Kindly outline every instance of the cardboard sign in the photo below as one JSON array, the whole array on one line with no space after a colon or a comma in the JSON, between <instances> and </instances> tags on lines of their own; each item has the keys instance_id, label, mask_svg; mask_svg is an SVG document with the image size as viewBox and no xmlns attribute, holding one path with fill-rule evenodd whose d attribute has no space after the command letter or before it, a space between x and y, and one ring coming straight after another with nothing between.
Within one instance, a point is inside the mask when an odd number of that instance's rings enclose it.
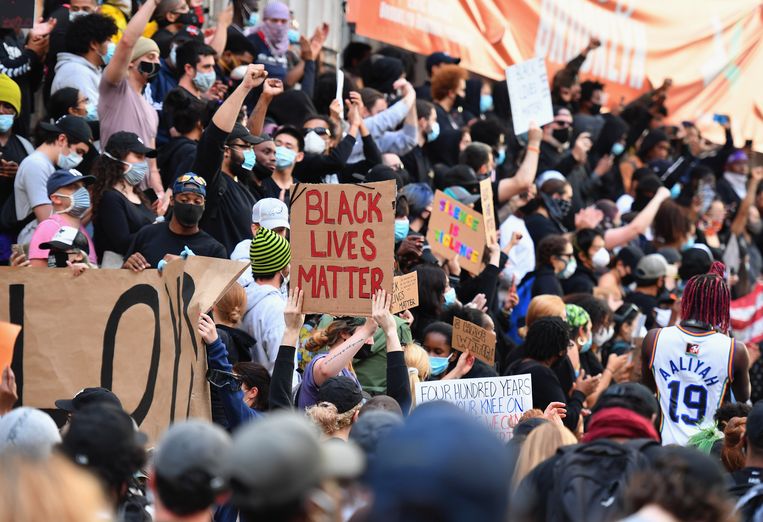
<instances>
[{"instance_id":1,"label":"cardboard sign","mask_svg":"<svg viewBox=\"0 0 763 522\"><path fill-rule=\"evenodd\" d=\"M495 364L495 357L496 337L495 333L480 327L470 322L454 317L452 347L457 350L464 352L468 350L477 358L482 361L491 366Z\"/></svg>"},{"instance_id":2,"label":"cardboard sign","mask_svg":"<svg viewBox=\"0 0 763 522\"><path fill-rule=\"evenodd\" d=\"M431 214L426 238L433 252L449 259L459 256L460 267L475 275L480 273L482 268L482 259L485 246L485 236L483 219L482 215L471 208L462 204L438 190L435 193L432 205L433 209Z\"/></svg>"},{"instance_id":3,"label":"cardboard sign","mask_svg":"<svg viewBox=\"0 0 763 522\"><path fill-rule=\"evenodd\" d=\"M497 236L493 195L492 184L490 178L480 181L480 191L483 219L487 245L494 245L497 241Z\"/></svg>"},{"instance_id":4,"label":"cardboard sign","mask_svg":"<svg viewBox=\"0 0 763 522\"><path fill-rule=\"evenodd\" d=\"M414 271L408 274L394 277L393 282L393 291L391 307L391 313L396 314L405 310L417 307L419 303L418 282L417 272Z\"/></svg>"},{"instance_id":5,"label":"cardboard sign","mask_svg":"<svg viewBox=\"0 0 763 522\"><path fill-rule=\"evenodd\" d=\"M154 441L173 421L193 417L211 418L209 387L206 382L206 350L197 332L199 313L210 309L246 267L246 263L195 256L184 260L176 260L168 264L161 275L154 269L136 274L128 270L89 270L75 279L69 270L44 268L0 268L0 319L23 327L15 343L12 368L15 372L20 400L23 405L41 408L55 408L54 400L72 397L84 387L100 386L113 390L136 422Z\"/></svg>"},{"instance_id":6,"label":"cardboard sign","mask_svg":"<svg viewBox=\"0 0 763 522\"><path fill-rule=\"evenodd\" d=\"M7 367L11 365L15 343L21 328L20 326L10 323L4 321L0 321L0 373Z\"/></svg>"},{"instance_id":7,"label":"cardboard sign","mask_svg":"<svg viewBox=\"0 0 763 522\"><path fill-rule=\"evenodd\" d=\"M32 29L35 18L35 12L37 2L30 0L2 0L0 3L0 28L7 29Z\"/></svg>"},{"instance_id":8,"label":"cardboard sign","mask_svg":"<svg viewBox=\"0 0 763 522\"><path fill-rule=\"evenodd\" d=\"M514 133L518 135L527 132L529 128L529 122L534 121L539 127L553 121L553 112L546 65L542 58L538 57L509 67L505 70L511 107Z\"/></svg>"},{"instance_id":9,"label":"cardboard sign","mask_svg":"<svg viewBox=\"0 0 763 522\"><path fill-rule=\"evenodd\" d=\"M533 408L531 375L527 374L514 376L436 381L417 383L415 389L415 402L417 406L430 401L444 401L451 402L483 423L503 440L509 440L512 436L514 427L525 412Z\"/></svg>"},{"instance_id":10,"label":"cardboard sign","mask_svg":"<svg viewBox=\"0 0 763 522\"><path fill-rule=\"evenodd\" d=\"M304 291L303 313L328 313L336 315L371 316L371 297L377 289L392 292L394 269L394 209L396 186L394 181L363 184L300 184L292 190L291 209L291 281Z\"/></svg>"}]
</instances>

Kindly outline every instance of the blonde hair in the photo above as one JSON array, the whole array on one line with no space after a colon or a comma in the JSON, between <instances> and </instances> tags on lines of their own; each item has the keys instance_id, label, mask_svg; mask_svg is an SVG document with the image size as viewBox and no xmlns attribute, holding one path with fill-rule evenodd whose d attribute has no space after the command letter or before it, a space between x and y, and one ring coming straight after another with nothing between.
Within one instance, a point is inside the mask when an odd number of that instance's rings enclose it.
<instances>
[{"instance_id":1,"label":"blonde hair","mask_svg":"<svg viewBox=\"0 0 763 522\"><path fill-rule=\"evenodd\" d=\"M533 408L523 413L518 422L518 424L524 421L532 418L536 418L543 417L544 413L541 409Z\"/></svg>"},{"instance_id":2,"label":"blonde hair","mask_svg":"<svg viewBox=\"0 0 763 522\"><path fill-rule=\"evenodd\" d=\"M341 334L346 333L351 336L355 331L363 322L353 318L336 318L324 328L315 330L305 343L304 348L308 351L315 352L325 347L330 347L341 341Z\"/></svg>"},{"instance_id":3,"label":"blonde hair","mask_svg":"<svg viewBox=\"0 0 763 522\"><path fill-rule=\"evenodd\" d=\"M42 520L54 520L64 522L95 522L103 520L102 514L110 512L101 488L96 479L86 472L77 468L63 457L55 454L46 459L33 459L11 452L5 452L0 458L0 522L22 522Z\"/></svg>"},{"instance_id":4,"label":"blonde hair","mask_svg":"<svg viewBox=\"0 0 763 522\"><path fill-rule=\"evenodd\" d=\"M527 331L534 321L542 317L560 317L566 320L566 310L564 301L557 295L544 294L533 297L528 306L525 321L525 326L519 329L519 333L522 337L526 336Z\"/></svg>"},{"instance_id":5,"label":"blonde hair","mask_svg":"<svg viewBox=\"0 0 763 522\"><path fill-rule=\"evenodd\" d=\"M515 490L520 483L535 467L555 454L560 447L574 444L578 442L572 432L565 427L552 422L547 422L532 430L523 444L517 462L513 479L513 486Z\"/></svg>"},{"instance_id":6,"label":"blonde hair","mask_svg":"<svg viewBox=\"0 0 763 522\"><path fill-rule=\"evenodd\" d=\"M239 324L246 310L247 302L246 293L243 287L235 281L228 290L218 302L215 306L217 314L216 320L236 325Z\"/></svg>"},{"instance_id":7,"label":"blonde hair","mask_svg":"<svg viewBox=\"0 0 763 522\"><path fill-rule=\"evenodd\" d=\"M415 343L412 343L404 346L404 356L406 365L408 368L409 382L411 391L412 403L415 407L415 390L416 384L427 380L431 372L431 367L428 354L421 346Z\"/></svg>"},{"instance_id":8,"label":"blonde hair","mask_svg":"<svg viewBox=\"0 0 763 522\"><path fill-rule=\"evenodd\" d=\"M350 426L353 422L355 414L361 408L361 402L349 410L343 413L339 413L336 406L332 403L328 402L321 402L313 406L306 409L306 415L321 429L324 434L329 436L342 429Z\"/></svg>"}]
</instances>

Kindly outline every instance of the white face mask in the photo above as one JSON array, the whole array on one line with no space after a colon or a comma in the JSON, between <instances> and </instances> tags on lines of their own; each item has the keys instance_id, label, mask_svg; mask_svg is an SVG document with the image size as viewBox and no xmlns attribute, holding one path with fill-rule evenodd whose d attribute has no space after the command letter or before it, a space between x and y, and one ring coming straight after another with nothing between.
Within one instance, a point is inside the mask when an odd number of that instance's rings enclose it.
<instances>
[{"instance_id":1,"label":"white face mask","mask_svg":"<svg viewBox=\"0 0 763 522\"><path fill-rule=\"evenodd\" d=\"M600 347L612 338L614 334L614 328L611 324L607 329L602 329L597 332L593 334L593 343Z\"/></svg>"},{"instance_id":2,"label":"white face mask","mask_svg":"<svg viewBox=\"0 0 763 522\"><path fill-rule=\"evenodd\" d=\"M306 153L321 154L325 151L326 147L326 143L317 133L313 131L309 131L305 136L304 140L305 144L304 150Z\"/></svg>"},{"instance_id":3,"label":"white face mask","mask_svg":"<svg viewBox=\"0 0 763 522\"><path fill-rule=\"evenodd\" d=\"M602 247L593 255L592 260L593 267L596 269L600 269L605 268L609 265L610 261L610 256L606 248Z\"/></svg>"}]
</instances>

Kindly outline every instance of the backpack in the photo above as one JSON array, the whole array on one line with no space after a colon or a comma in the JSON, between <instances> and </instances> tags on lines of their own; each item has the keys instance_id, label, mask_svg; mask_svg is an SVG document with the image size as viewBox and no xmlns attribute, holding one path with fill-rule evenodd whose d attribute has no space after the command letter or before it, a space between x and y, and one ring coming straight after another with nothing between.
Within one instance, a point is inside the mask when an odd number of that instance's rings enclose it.
<instances>
[{"instance_id":1,"label":"backpack","mask_svg":"<svg viewBox=\"0 0 763 522\"><path fill-rule=\"evenodd\" d=\"M592 442L563 447L558 450L560 457L554 467L554 486L552 494L548 498L554 499L547 513L547 520L557 522L607 522L614 519L621 513L623 492L628 479L636 471L649 468L649 462L641 449L651 445L658 446L657 442L647 439L632 440L623 444L603 439Z\"/></svg>"},{"instance_id":2,"label":"backpack","mask_svg":"<svg viewBox=\"0 0 763 522\"><path fill-rule=\"evenodd\" d=\"M530 272L525 276L517 287L517 294L519 299L518 303L513 309L509 318L509 327L506 334L515 344L519 345L524 342L519 334L518 329L525 325L525 321L530 302L532 298L532 288L536 277L534 272Z\"/></svg>"}]
</instances>

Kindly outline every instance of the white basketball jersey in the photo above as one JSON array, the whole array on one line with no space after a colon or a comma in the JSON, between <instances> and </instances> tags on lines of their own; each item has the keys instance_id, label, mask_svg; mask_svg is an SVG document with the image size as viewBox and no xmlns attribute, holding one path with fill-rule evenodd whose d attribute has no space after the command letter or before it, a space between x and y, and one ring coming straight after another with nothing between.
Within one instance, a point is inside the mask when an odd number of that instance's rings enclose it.
<instances>
[{"instance_id":1,"label":"white basketball jersey","mask_svg":"<svg viewBox=\"0 0 763 522\"><path fill-rule=\"evenodd\" d=\"M718 332L693 333L679 326L661 328L656 333L650 367L655 379L661 411L660 429L663 445L674 444L685 445L690 437L695 434L703 427L713 423L713 417L723 398L731 381L735 340Z\"/></svg>"}]
</instances>

